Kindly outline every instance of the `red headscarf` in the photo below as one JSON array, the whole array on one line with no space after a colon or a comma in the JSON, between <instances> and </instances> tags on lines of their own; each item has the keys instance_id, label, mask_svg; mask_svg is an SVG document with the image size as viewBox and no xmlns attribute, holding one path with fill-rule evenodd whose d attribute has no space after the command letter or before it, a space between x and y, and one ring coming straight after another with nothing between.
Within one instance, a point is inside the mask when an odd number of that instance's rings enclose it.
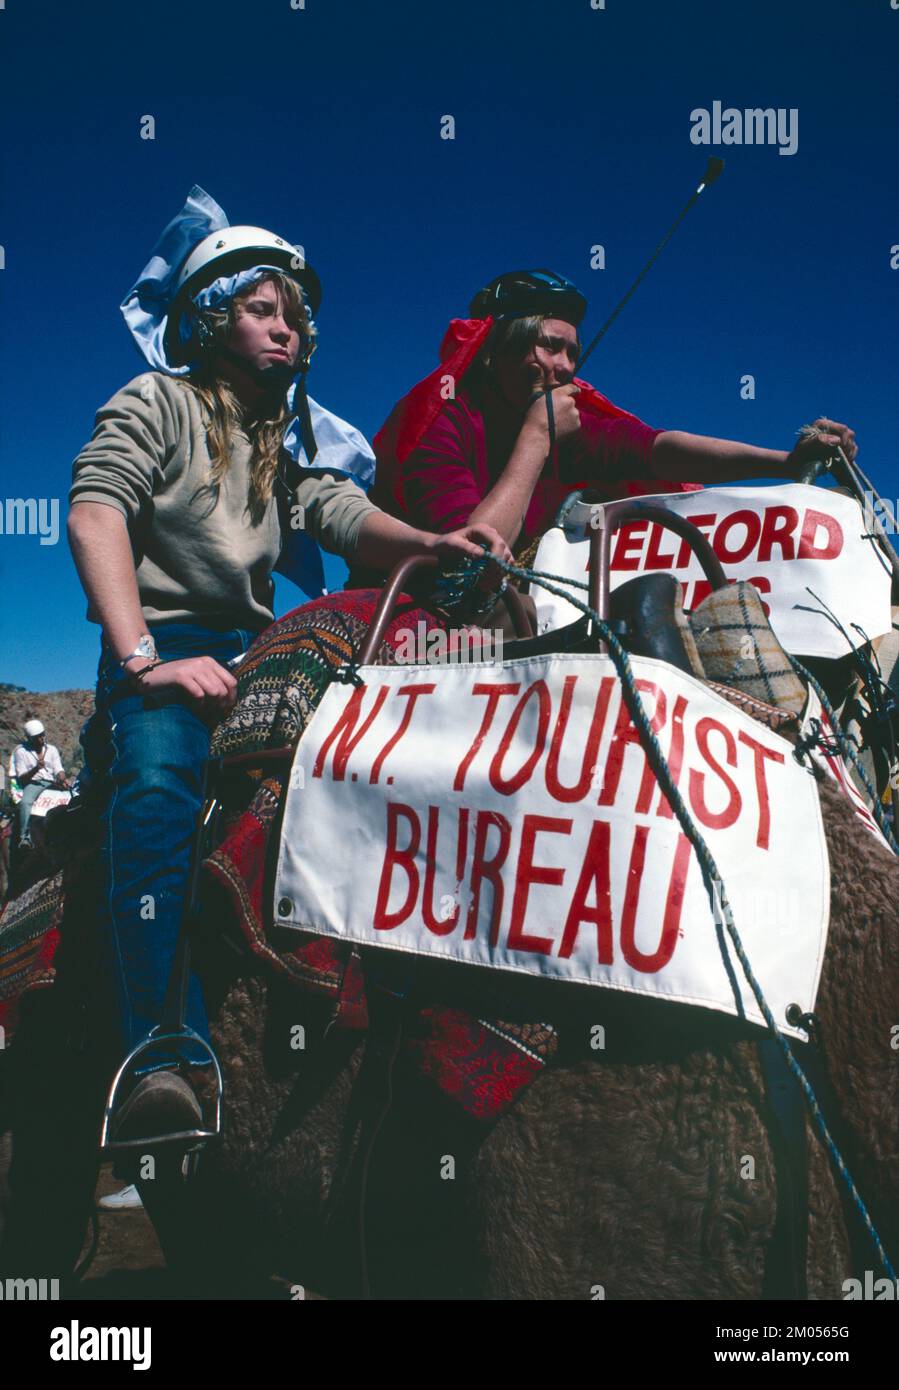
<instances>
[{"instance_id":1,"label":"red headscarf","mask_svg":"<svg viewBox=\"0 0 899 1390\"><path fill-rule=\"evenodd\" d=\"M374 438L379 473L378 483L387 486L395 497L400 498L402 465L433 424L445 403L444 383L449 376L456 390L483 346L494 324L494 318L482 319L455 319L451 321L441 344L439 366L410 390L398 403ZM605 418L637 418L618 407L585 381L574 379L580 389L577 398L578 408ZM701 491L701 484L654 480L650 483L635 481L622 482L609 489L613 496L639 496L665 492ZM573 489L562 487L562 495Z\"/></svg>"}]
</instances>

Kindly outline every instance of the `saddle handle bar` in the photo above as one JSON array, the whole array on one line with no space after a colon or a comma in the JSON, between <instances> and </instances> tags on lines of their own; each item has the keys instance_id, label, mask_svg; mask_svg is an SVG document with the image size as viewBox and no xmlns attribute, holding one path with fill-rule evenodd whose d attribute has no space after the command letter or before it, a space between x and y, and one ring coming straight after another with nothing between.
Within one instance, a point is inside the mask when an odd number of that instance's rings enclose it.
<instances>
[{"instance_id":1,"label":"saddle handle bar","mask_svg":"<svg viewBox=\"0 0 899 1390\"><path fill-rule=\"evenodd\" d=\"M589 564L589 603L604 622L609 619L611 545L613 534L623 525L643 519L672 531L685 541L696 556L713 591L725 587L729 582L721 564L708 539L692 522L654 503L645 503L631 499L596 504L598 524L592 528Z\"/></svg>"},{"instance_id":2,"label":"saddle handle bar","mask_svg":"<svg viewBox=\"0 0 899 1390\"><path fill-rule=\"evenodd\" d=\"M438 562L435 556L420 555L408 557L397 565L391 573L381 593L366 636L361 646L358 657L358 665L372 664L376 657L400 596L411 576L421 570L436 568ZM517 637L529 637L533 635L527 611L517 590L508 587L501 597L507 608Z\"/></svg>"},{"instance_id":3,"label":"saddle handle bar","mask_svg":"<svg viewBox=\"0 0 899 1390\"><path fill-rule=\"evenodd\" d=\"M636 520L648 520L674 532L687 542L697 556L705 575L714 590L724 587L728 581L721 564L704 534L690 522L654 504L624 499L597 505L600 509L600 524L592 530L589 567L589 598L591 605L605 622L609 618L609 566L612 535L623 525ZM358 665L372 664L379 650L400 596L411 576L419 571L435 568L439 562L432 556L419 555L406 558L395 567L382 590L366 636L360 648ZM288 761L293 756L295 744L283 747L227 756L221 760L224 767L230 769L240 765L255 766ZM519 592L509 586L502 595L514 627L516 639L534 636L527 612Z\"/></svg>"},{"instance_id":4,"label":"saddle handle bar","mask_svg":"<svg viewBox=\"0 0 899 1390\"><path fill-rule=\"evenodd\" d=\"M614 532L627 523L639 520L653 522L674 532L687 543L695 554L713 590L727 586L728 579L707 537L691 522L655 504L624 499L598 505L599 525L592 529L589 568L590 574L589 597L591 605L605 622L609 617L609 579L611 542ZM358 658L358 665L371 664L379 650L399 597L411 575L420 570L436 567L438 562L434 556L410 556L395 567L383 589ZM529 637L534 635L519 592L510 586L503 594L517 637Z\"/></svg>"}]
</instances>

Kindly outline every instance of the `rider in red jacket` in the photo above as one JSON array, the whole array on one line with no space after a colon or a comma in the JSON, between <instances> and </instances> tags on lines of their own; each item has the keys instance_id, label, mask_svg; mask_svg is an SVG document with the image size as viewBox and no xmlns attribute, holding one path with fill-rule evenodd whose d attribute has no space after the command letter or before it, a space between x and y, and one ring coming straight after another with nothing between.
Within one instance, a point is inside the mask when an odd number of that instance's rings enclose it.
<instances>
[{"instance_id":1,"label":"rider in red jacket","mask_svg":"<svg viewBox=\"0 0 899 1390\"><path fill-rule=\"evenodd\" d=\"M854 433L845 426L825 419L815 422L823 434L803 440L790 452L676 431L653 429L573 375L580 352L578 329L586 309L586 300L569 280L546 270L500 274L473 298L469 319L453 320L443 340L440 365L399 401L374 441L378 467L371 500L394 515L441 532L472 523L491 523L519 554L550 525L564 496L586 486L606 498L689 490L707 482L722 483L756 477L794 476L811 460L841 444L851 458L855 455ZM375 575L359 571L353 577L355 583L371 582Z\"/></svg>"}]
</instances>

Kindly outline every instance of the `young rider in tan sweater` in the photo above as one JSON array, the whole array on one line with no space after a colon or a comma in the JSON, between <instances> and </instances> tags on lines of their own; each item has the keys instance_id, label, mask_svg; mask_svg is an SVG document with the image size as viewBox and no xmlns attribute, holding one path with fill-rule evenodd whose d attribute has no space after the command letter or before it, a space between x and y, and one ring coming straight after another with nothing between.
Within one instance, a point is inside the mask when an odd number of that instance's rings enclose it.
<instances>
[{"instance_id":1,"label":"young rider in tan sweater","mask_svg":"<svg viewBox=\"0 0 899 1390\"><path fill-rule=\"evenodd\" d=\"M257 227L230 227L216 203L195 187L183 211L168 227L122 312L152 369L117 392L98 413L94 435L74 463L69 532L71 548L89 603L88 616L103 628L92 745L108 776L104 855L107 888L103 913L110 981L118 1007L124 1056L159 1022L185 898L190 851L212 725L234 705L237 682L228 666L273 619L271 575L285 540L285 516L301 520L304 538L359 564L385 570L412 553L430 552L452 563L488 548L506 557L509 550L491 526L472 526L440 536L414 528L374 507L354 480L369 467L372 454L361 435L294 389L290 407L287 392L315 345L318 278L291 244ZM112 1140L140 1140L198 1126L203 1112L189 1083L170 1069L176 1055L159 1050L114 1117ZM187 1023L204 1040L209 1034L199 982L191 979ZM309 468L312 420L327 443ZM206 1050L184 1043L179 1056L200 1063ZM293 460L284 441L295 442Z\"/></svg>"}]
</instances>

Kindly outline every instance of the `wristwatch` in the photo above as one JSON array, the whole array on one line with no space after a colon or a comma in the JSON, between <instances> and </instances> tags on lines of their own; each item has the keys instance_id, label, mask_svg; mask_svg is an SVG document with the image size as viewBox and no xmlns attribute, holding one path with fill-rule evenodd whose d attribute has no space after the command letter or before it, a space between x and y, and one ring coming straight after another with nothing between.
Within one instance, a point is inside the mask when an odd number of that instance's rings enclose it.
<instances>
[{"instance_id":1,"label":"wristwatch","mask_svg":"<svg viewBox=\"0 0 899 1390\"><path fill-rule=\"evenodd\" d=\"M139 657L155 663L159 662L158 654L154 640L150 634L144 634L140 639L136 648L127 656L118 663L123 670L127 669L127 664L132 660Z\"/></svg>"}]
</instances>

